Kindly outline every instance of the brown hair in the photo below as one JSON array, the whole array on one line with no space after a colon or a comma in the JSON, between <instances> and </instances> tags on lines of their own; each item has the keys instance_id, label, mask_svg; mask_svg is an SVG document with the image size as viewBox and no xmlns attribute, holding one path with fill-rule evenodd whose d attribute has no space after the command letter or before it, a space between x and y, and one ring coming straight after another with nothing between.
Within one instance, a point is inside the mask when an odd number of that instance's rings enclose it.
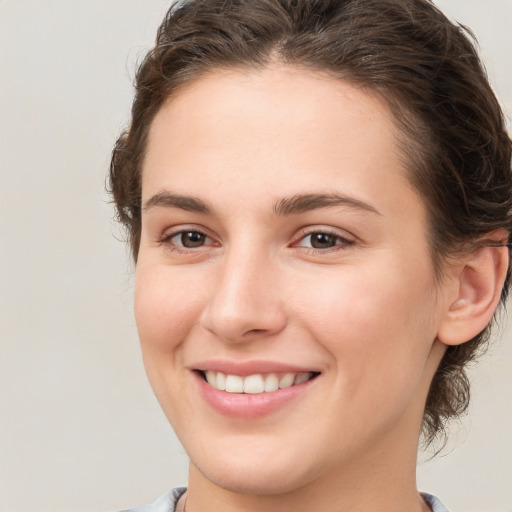
<instances>
[{"instance_id":1,"label":"brown hair","mask_svg":"<svg viewBox=\"0 0 512 512\"><path fill-rule=\"evenodd\" d=\"M190 0L176 3L171 7L158 31L155 47L148 53L137 71L131 125L118 139L113 152L110 170L110 185L120 221L126 226L135 262L139 246L141 226L141 173L149 128L162 103L178 88L212 69L222 67L265 67L271 60L328 72L335 77L353 82L380 95L391 107L401 134L399 143L409 170L411 182L424 199L429 214L428 233L435 268L441 276L443 258L467 245L482 241L486 234L501 228L510 233L512 225L511 141L505 130L503 114L489 84L483 67L464 27L452 23L428 0ZM434 377L427 400L423 424L424 439L430 443L444 428L447 419L464 413L469 402L469 384L465 369L488 340L489 328L462 345L449 347ZM506 298L510 278L509 269L502 295L502 304Z\"/></svg>"}]
</instances>

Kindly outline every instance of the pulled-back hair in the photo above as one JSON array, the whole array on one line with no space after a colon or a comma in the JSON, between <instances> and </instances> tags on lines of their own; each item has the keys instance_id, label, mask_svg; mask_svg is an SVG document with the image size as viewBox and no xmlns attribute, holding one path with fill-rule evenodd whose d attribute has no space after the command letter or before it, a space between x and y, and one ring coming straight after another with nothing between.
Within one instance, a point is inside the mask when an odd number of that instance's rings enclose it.
<instances>
[{"instance_id":1,"label":"pulled-back hair","mask_svg":"<svg viewBox=\"0 0 512 512\"><path fill-rule=\"evenodd\" d=\"M348 81L379 95L389 106L400 132L398 143L412 184L423 199L428 213L428 234L434 268L441 280L444 259L454 253L488 243L486 235L499 229L511 232L511 141L506 132L503 114L490 86L467 29L451 22L428 0L190 0L175 3L168 12L158 31L155 47L146 56L137 72L131 123L118 139L113 152L110 170L110 188L116 204L119 220L126 226L134 260L137 260L141 229L141 176L149 128L160 107L180 87L216 68L263 68L273 61L329 73L333 77ZM465 369L487 343L490 327L460 346L449 346L431 384L423 420L424 439L429 442L443 431L447 418L459 416L466 410L469 399L469 384ZM510 278L509 269L501 299L506 299Z\"/></svg>"}]
</instances>

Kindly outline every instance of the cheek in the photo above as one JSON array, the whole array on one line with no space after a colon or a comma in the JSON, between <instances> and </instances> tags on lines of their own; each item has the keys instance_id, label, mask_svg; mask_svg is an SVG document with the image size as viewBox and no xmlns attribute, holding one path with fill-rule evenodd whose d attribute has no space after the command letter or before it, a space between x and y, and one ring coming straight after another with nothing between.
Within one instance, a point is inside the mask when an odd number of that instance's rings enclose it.
<instances>
[{"instance_id":1,"label":"cheek","mask_svg":"<svg viewBox=\"0 0 512 512\"><path fill-rule=\"evenodd\" d=\"M135 291L135 316L141 344L145 357L151 353L172 355L179 346L197 319L199 306L196 291L186 284L173 279L165 270L148 268L139 265L136 272Z\"/></svg>"},{"instance_id":2,"label":"cheek","mask_svg":"<svg viewBox=\"0 0 512 512\"><path fill-rule=\"evenodd\" d=\"M187 401L186 386L184 382L183 344L197 320L199 307L197 299L186 284L172 278L168 269L141 265L137 267L135 286L134 309L145 369L152 388L170 423L174 425L180 416L179 411L191 409Z\"/></svg>"},{"instance_id":3,"label":"cheek","mask_svg":"<svg viewBox=\"0 0 512 512\"><path fill-rule=\"evenodd\" d=\"M435 304L433 297L433 282L428 271L422 281L413 271L408 273L399 267L395 268L390 264L358 272L345 272L319 280L317 276L314 283L303 283L303 288L309 290L309 296L298 304L299 314L305 327L331 356L331 360L337 369L337 378L343 381L341 388L352 394L372 386L378 392L372 396L381 397L384 392L392 394L411 386L419 379L436 335ZM388 268L384 276L381 268Z\"/></svg>"}]
</instances>

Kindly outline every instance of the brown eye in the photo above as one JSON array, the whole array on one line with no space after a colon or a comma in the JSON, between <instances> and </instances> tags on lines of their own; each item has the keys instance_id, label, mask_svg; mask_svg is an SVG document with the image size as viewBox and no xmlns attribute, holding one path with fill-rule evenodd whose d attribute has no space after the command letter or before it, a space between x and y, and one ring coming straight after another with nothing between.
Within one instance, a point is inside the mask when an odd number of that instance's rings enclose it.
<instances>
[{"instance_id":1,"label":"brown eye","mask_svg":"<svg viewBox=\"0 0 512 512\"><path fill-rule=\"evenodd\" d=\"M312 233L308 236L310 239L310 244L312 248L319 249L326 249L331 248L337 245L340 241L340 237L332 234L318 232L320 233Z\"/></svg>"},{"instance_id":2,"label":"brown eye","mask_svg":"<svg viewBox=\"0 0 512 512\"><path fill-rule=\"evenodd\" d=\"M202 233L195 231L185 231L178 234L174 237L178 243L176 244L188 248L195 248L200 247L204 245L207 237Z\"/></svg>"},{"instance_id":3,"label":"brown eye","mask_svg":"<svg viewBox=\"0 0 512 512\"><path fill-rule=\"evenodd\" d=\"M311 231L303 236L299 242L294 245L298 247L308 248L317 251L327 251L330 249L343 249L354 244L354 240L346 238L338 234L327 231Z\"/></svg>"}]
</instances>

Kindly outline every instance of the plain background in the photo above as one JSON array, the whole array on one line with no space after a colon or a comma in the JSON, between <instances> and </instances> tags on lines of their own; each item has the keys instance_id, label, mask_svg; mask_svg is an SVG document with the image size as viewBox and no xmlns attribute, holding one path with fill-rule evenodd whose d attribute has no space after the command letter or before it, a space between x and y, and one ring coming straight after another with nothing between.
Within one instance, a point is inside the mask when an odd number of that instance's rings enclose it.
<instances>
[{"instance_id":1,"label":"plain background","mask_svg":"<svg viewBox=\"0 0 512 512\"><path fill-rule=\"evenodd\" d=\"M166 0L0 0L0 485L0 512L107 512L151 501L170 487L185 483L187 460L150 391L141 362L132 310L133 269L117 228L104 186L111 148L118 132L128 121L135 64L153 41L157 26L170 3ZM454 512L512 512L512 330L506 331L473 373L474 397L469 418L457 426L443 457L419 464L419 488L438 494ZM437 2L448 14L475 29L491 79L510 119L512 111L512 0L445 0Z\"/></svg>"}]
</instances>

